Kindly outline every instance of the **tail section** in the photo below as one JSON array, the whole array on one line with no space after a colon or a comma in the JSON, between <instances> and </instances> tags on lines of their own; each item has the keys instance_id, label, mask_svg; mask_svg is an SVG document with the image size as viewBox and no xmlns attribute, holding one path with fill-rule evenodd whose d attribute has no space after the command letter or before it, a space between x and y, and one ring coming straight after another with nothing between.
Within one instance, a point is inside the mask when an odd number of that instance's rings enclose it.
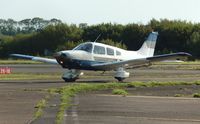
<instances>
[{"instance_id":1,"label":"tail section","mask_svg":"<svg viewBox=\"0 0 200 124\"><path fill-rule=\"evenodd\" d=\"M147 57L152 57L154 55L155 45L156 47L156 42L158 34L158 32L151 32L148 37L147 39L143 44L141 48L137 51L138 53Z\"/></svg>"}]
</instances>

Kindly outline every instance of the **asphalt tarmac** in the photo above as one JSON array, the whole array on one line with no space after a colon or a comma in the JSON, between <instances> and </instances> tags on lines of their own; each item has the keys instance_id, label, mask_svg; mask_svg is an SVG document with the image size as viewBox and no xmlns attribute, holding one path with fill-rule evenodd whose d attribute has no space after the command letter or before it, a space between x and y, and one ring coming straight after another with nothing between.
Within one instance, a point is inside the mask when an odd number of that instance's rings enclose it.
<instances>
[{"instance_id":1,"label":"asphalt tarmac","mask_svg":"<svg viewBox=\"0 0 200 124\"><path fill-rule=\"evenodd\" d=\"M130 124L200 124L200 99L190 98L181 98L173 97L179 90L184 89L184 92L189 93L200 91L200 87L177 87L177 89L173 87L165 87L163 88L153 89L149 90L145 89L138 89L139 93L133 93L134 96L123 97L121 96L114 96L107 92L84 94L80 94L73 98L72 104L75 104L70 109L66 110L64 123L71 124ZM31 122L33 118L36 103L47 95L39 90L67 85L61 78L57 81L45 81L41 80L27 81L28 80L5 82L7 81L0 81L0 124L26 124ZM160 68L153 67L129 70L131 72L132 76L125 81L185 81L200 80L200 70L184 69L177 69L176 64L175 67L167 66ZM0 67L4 66L12 68L13 73L61 73L65 70L57 66L53 65L0 65ZM80 78L77 82L94 82L98 83L116 81L112 76L113 72L108 72L104 74L100 72L93 72L85 71L85 77ZM54 121L48 121L48 123L54 123ZM168 93L173 93L173 95L169 95Z\"/></svg>"},{"instance_id":2,"label":"asphalt tarmac","mask_svg":"<svg viewBox=\"0 0 200 124\"><path fill-rule=\"evenodd\" d=\"M89 94L76 96L73 100L74 106L67 110L65 117L65 124L200 124L200 99L188 98L162 97L152 96L129 96L125 97L121 96L116 96L104 94Z\"/></svg>"},{"instance_id":3,"label":"asphalt tarmac","mask_svg":"<svg viewBox=\"0 0 200 124\"><path fill-rule=\"evenodd\" d=\"M46 94L45 93L40 91L42 89L48 89L48 88L64 86L66 84L62 83L55 83L57 82L52 83L48 83L34 82L35 83L23 82L13 83L1 82L0 85L0 124L27 124L32 121L34 113L36 110L35 106L38 101L45 97Z\"/></svg>"}]
</instances>

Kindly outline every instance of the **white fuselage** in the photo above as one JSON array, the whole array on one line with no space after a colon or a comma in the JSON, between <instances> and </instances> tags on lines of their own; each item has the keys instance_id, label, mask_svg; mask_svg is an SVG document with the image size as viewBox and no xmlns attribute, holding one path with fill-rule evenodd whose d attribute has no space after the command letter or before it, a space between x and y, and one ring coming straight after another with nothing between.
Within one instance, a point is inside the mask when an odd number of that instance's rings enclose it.
<instances>
[{"instance_id":1,"label":"white fuselage","mask_svg":"<svg viewBox=\"0 0 200 124\"><path fill-rule=\"evenodd\" d=\"M108 45L103 44L101 43L91 42L88 42L81 44L76 47L72 50L60 51L65 54L66 54L72 59L82 60L97 61L106 61L104 62L113 61L118 61L134 59L145 58L146 56L140 54L139 52L135 51L129 51L115 47Z\"/></svg>"}]
</instances>

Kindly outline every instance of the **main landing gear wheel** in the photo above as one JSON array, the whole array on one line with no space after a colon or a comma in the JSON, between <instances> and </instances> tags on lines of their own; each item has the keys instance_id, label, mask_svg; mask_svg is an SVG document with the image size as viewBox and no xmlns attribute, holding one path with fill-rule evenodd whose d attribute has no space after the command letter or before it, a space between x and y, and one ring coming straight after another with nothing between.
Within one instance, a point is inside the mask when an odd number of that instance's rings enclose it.
<instances>
[{"instance_id":1,"label":"main landing gear wheel","mask_svg":"<svg viewBox=\"0 0 200 124\"><path fill-rule=\"evenodd\" d=\"M115 75L115 79L116 79L120 82L122 82L125 78L129 77L129 72L127 72L121 67L119 68L118 68Z\"/></svg>"},{"instance_id":2,"label":"main landing gear wheel","mask_svg":"<svg viewBox=\"0 0 200 124\"><path fill-rule=\"evenodd\" d=\"M77 79L79 78L73 78L69 79L65 78L62 77L65 82L75 82L76 80Z\"/></svg>"},{"instance_id":3,"label":"main landing gear wheel","mask_svg":"<svg viewBox=\"0 0 200 124\"><path fill-rule=\"evenodd\" d=\"M123 82L125 79L126 78L119 77L115 77L115 80L116 78L119 82Z\"/></svg>"},{"instance_id":4,"label":"main landing gear wheel","mask_svg":"<svg viewBox=\"0 0 200 124\"><path fill-rule=\"evenodd\" d=\"M65 71L63 75L62 74L62 79L66 82L74 82L78 79L80 75L83 75L83 73L82 73L78 70L73 69Z\"/></svg>"}]
</instances>

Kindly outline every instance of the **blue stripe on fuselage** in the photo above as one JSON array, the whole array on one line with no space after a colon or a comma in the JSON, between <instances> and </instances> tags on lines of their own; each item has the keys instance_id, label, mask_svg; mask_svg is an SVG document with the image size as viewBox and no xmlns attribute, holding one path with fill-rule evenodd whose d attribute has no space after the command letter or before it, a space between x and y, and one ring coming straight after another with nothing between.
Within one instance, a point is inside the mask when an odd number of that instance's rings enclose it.
<instances>
[{"instance_id":1,"label":"blue stripe on fuselage","mask_svg":"<svg viewBox=\"0 0 200 124\"><path fill-rule=\"evenodd\" d=\"M72 59L71 61L66 63L68 65L65 65L66 68L73 69L88 70L98 70L100 69L95 69L95 68L90 65L96 64L103 63L104 63L106 62L98 61L86 60L82 60Z\"/></svg>"}]
</instances>

